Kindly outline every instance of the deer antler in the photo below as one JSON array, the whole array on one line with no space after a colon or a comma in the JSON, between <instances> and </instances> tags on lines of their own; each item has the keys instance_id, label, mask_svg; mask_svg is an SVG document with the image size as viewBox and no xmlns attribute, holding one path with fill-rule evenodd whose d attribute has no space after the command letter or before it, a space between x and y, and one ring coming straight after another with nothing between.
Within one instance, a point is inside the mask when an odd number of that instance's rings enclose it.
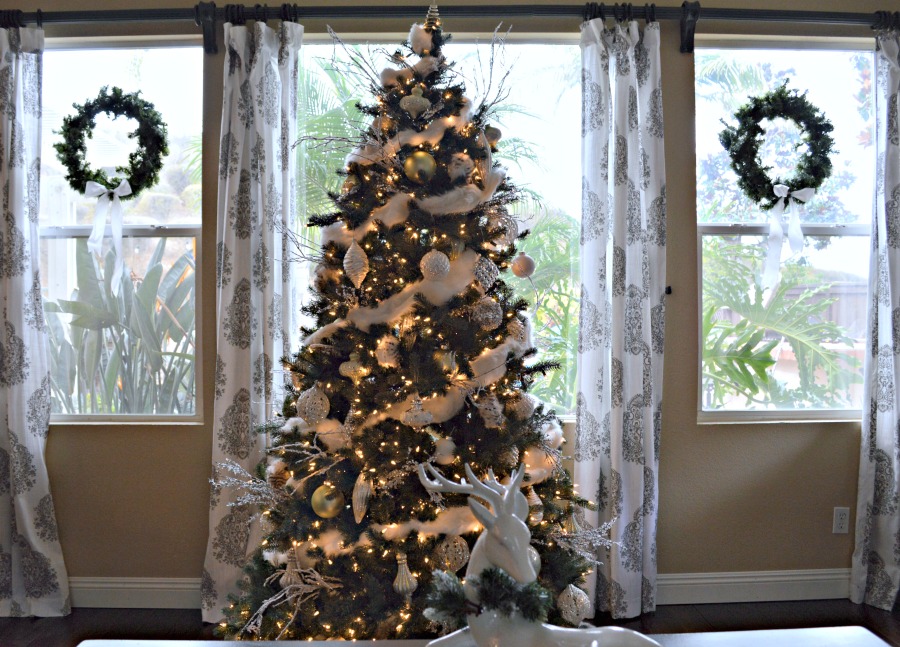
<instances>
[{"instance_id":1,"label":"deer antler","mask_svg":"<svg viewBox=\"0 0 900 647\"><path fill-rule=\"evenodd\" d=\"M485 500L494 508L495 512L499 510L503 502L503 494L495 490L478 479L467 463L465 469L468 481L463 480L458 483L445 477L430 464L420 463L418 467L419 478L425 488L431 491L440 492L446 492L473 495ZM431 477L426 474L426 468Z\"/></svg>"}]
</instances>

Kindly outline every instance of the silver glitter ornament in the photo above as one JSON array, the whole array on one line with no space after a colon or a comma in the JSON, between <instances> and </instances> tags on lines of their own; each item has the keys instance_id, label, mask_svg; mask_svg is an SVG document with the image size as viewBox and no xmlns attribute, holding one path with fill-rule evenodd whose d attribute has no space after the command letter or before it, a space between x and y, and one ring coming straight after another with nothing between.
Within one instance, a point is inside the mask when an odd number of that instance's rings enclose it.
<instances>
[{"instance_id":1,"label":"silver glitter ornament","mask_svg":"<svg viewBox=\"0 0 900 647\"><path fill-rule=\"evenodd\" d=\"M458 535L448 536L436 546L434 557L439 567L446 571L455 573L465 566L468 562L470 555L470 549L465 539Z\"/></svg>"},{"instance_id":2,"label":"silver glitter ornament","mask_svg":"<svg viewBox=\"0 0 900 647\"><path fill-rule=\"evenodd\" d=\"M527 339L527 329L524 323L521 322L517 317L513 317L507 324L507 331L513 339L520 343L524 343Z\"/></svg>"},{"instance_id":3,"label":"silver glitter ornament","mask_svg":"<svg viewBox=\"0 0 900 647\"><path fill-rule=\"evenodd\" d=\"M361 523L367 511L368 503L373 491L371 483L366 476L364 472L361 472L356 480L352 494L352 507L355 519L357 523Z\"/></svg>"},{"instance_id":4,"label":"silver glitter ornament","mask_svg":"<svg viewBox=\"0 0 900 647\"><path fill-rule=\"evenodd\" d=\"M418 428L423 427L429 424L433 421L433 414L423 408L422 401L418 395L413 398L411 408L404 413L403 422L411 427Z\"/></svg>"},{"instance_id":5,"label":"silver glitter ornament","mask_svg":"<svg viewBox=\"0 0 900 647\"><path fill-rule=\"evenodd\" d=\"M499 276L499 270L495 263L483 256L480 256L474 268L474 274L475 278L486 291L495 283Z\"/></svg>"},{"instance_id":6,"label":"silver glitter ornament","mask_svg":"<svg viewBox=\"0 0 900 647\"><path fill-rule=\"evenodd\" d=\"M499 303L489 297L484 297L474 305L472 313L472 319L484 330L494 330L503 322L503 310Z\"/></svg>"},{"instance_id":7,"label":"silver glitter ornament","mask_svg":"<svg viewBox=\"0 0 900 647\"><path fill-rule=\"evenodd\" d=\"M524 393L520 393L518 397L509 402L509 409L512 415L521 420L527 419L534 413L535 407L535 403L534 399Z\"/></svg>"},{"instance_id":8,"label":"silver glitter ornament","mask_svg":"<svg viewBox=\"0 0 900 647\"><path fill-rule=\"evenodd\" d=\"M426 254L422 258L419 265L424 279L434 281L440 281L444 279L449 275L451 267L449 257L441 251L433 249Z\"/></svg>"},{"instance_id":9,"label":"silver glitter ornament","mask_svg":"<svg viewBox=\"0 0 900 647\"><path fill-rule=\"evenodd\" d=\"M399 364L399 347L400 343L398 339L390 334L379 338L375 351L375 357L381 367L392 368L396 368Z\"/></svg>"},{"instance_id":10,"label":"silver glitter ornament","mask_svg":"<svg viewBox=\"0 0 900 647\"><path fill-rule=\"evenodd\" d=\"M354 239L344 257L343 264L343 269L347 276L355 287L359 288L364 280L369 271L369 263L367 255L359 244Z\"/></svg>"},{"instance_id":11,"label":"silver glitter ornament","mask_svg":"<svg viewBox=\"0 0 900 647\"><path fill-rule=\"evenodd\" d=\"M504 419L502 411L502 407L496 395L492 393L482 397L478 401L478 408L487 428L489 429L502 427Z\"/></svg>"},{"instance_id":12,"label":"silver glitter ornament","mask_svg":"<svg viewBox=\"0 0 900 647\"><path fill-rule=\"evenodd\" d=\"M511 264L511 270L514 275L520 278L527 278L533 275L536 265L534 259L523 252L520 252L513 260Z\"/></svg>"},{"instance_id":13,"label":"silver glitter ornament","mask_svg":"<svg viewBox=\"0 0 900 647\"><path fill-rule=\"evenodd\" d=\"M583 590L573 584L569 584L560 594L557 599L557 606L563 619L570 624L577 627L590 613L590 598Z\"/></svg>"},{"instance_id":14,"label":"silver glitter ornament","mask_svg":"<svg viewBox=\"0 0 900 647\"><path fill-rule=\"evenodd\" d=\"M409 570L406 553L398 552L396 556L398 567L397 574L393 583L393 587L395 591L409 600L417 588L418 584L416 579Z\"/></svg>"},{"instance_id":15,"label":"silver glitter ornament","mask_svg":"<svg viewBox=\"0 0 900 647\"><path fill-rule=\"evenodd\" d=\"M310 425L315 425L325 419L330 410L330 403L327 396L323 390L316 385L301 393L296 402L297 410L297 415Z\"/></svg>"},{"instance_id":16,"label":"silver glitter ornament","mask_svg":"<svg viewBox=\"0 0 900 647\"><path fill-rule=\"evenodd\" d=\"M516 467L519 464L520 452L517 446L513 445L504 450L499 457L500 463L504 466L510 468Z\"/></svg>"}]
</instances>

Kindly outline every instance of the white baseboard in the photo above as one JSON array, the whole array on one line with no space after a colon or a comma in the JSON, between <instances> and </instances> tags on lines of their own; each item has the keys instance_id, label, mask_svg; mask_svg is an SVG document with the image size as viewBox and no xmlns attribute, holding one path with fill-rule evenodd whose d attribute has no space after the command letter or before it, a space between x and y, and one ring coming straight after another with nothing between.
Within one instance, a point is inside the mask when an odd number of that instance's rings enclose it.
<instances>
[{"instance_id":1,"label":"white baseboard","mask_svg":"<svg viewBox=\"0 0 900 647\"><path fill-rule=\"evenodd\" d=\"M702 573L658 574L657 605L827 599L838 599L850 597L850 569L818 569L811 570ZM71 577L69 582L73 607L102 608L200 608L200 578L129 578Z\"/></svg>"},{"instance_id":2,"label":"white baseboard","mask_svg":"<svg viewBox=\"0 0 900 647\"><path fill-rule=\"evenodd\" d=\"M71 598L73 607L93 608L146 608L169 609L200 609L200 578L129 578L107 577L70 577L69 582Z\"/></svg>"},{"instance_id":3,"label":"white baseboard","mask_svg":"<svg viewBox=\"0 0 900 647\"><path fill-rule=\"evenodd\" d=\"M664 574L659 574L657 581L657 600L658 605L804 600L848 598L850 593L850 569L817 569L809 570L739 572Z\"/></svg>"}]
</instances>

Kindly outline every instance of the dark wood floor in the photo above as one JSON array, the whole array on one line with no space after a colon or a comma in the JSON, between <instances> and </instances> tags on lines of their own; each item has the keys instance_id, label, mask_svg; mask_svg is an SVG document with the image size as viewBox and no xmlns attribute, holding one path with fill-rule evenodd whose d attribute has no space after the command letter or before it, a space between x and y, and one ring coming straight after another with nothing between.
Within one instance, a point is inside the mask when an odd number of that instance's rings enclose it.
<instances>
[{"instance_id":1,"label":"dark wood floor","mask_svg":"<svg viewBox=\"0 0 900 647\"><path fill-rule=\"evenodd\" d=\"M619 624L648 634L855 625L867 627L894 647L900 647L900 609L888 612L861 605L855 605L846 600L824 600L820 601L688 605L661 606L653 613L636 620L618 622L602 619L596 624ZM0 618L0 647L75 647L83 640L93 638L207 640L213 639L212 626L201 623L199 610L111 609L89 609L79 608L66 618Z\"/></svg>"}]
</instances>

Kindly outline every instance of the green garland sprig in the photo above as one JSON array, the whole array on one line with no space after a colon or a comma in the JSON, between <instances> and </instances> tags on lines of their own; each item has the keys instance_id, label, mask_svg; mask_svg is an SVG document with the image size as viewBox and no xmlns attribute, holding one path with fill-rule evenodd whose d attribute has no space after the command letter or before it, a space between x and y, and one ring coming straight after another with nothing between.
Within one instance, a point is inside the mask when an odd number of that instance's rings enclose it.
<instances>
[{"instance_id":1,"label":"green garland sprig","mask_svg":"<svg viewBox=\"0 0 900 647\"><path fill-rule=\"evenodd\" d=\"M63 119L62 128L56 133L62 136L62 141L54 145L59 160L67 170L66 178L72 188L79 193L84 193L87 181L94 181L112 190L119 186L101 170L92 169L85 160L88 139L92 138L98 114L105 113L114 117L123 116L137 121L137 128L129 134L129 138L137 138L138 148L130 154L128 167L116 167L117 173L128 181L132 191L130 195L122 196L123 200L135 198L145 189L157 184L163 159L168 153L167 129L161 115L151 103L140 98L139 92L127 93L115 86L110 90L104 85L96 99L87 101L83 105L73 104L76 113Z\"/></svg>"},{"instance_id":2,"label":"green garland sprig","mask_svg":"<svg viewBox=\"0 0 900 647\"><path fill-rule=\"evenodd\" d=\"M426 617L453 629L468 624L467 615L477 615L489 611L496 611L507 618L517 612L527 621L544 622L553 604L549 591L536 582L521 584L499 568L489 568L481 572L480 576L466 579L475 589L480 603L474 604L466 598L463 585L455 574L438 570L433 572L432 587L426 597Z\"/></svg>"},{"instance_id":3,"label":"green garland sprig","mask_svg":"<svg viewBox=\"0 0 900 647\"><path fill-rule=\"evenodd\" d=\"M824 117L817 108L795 90L788 89L786 80L782 85L766 95L750 98L750 102L738 110L734 116L738 122L737 127L727 126L719 135L719 140L731 157L731 166L738 176L738 184L747 196L765 210L771 209L779 200L773 189L775 184L785 184L791 192L806 187L818 189L831 174L832 164L829 155L833 151L834 141L829 134L833 129L831 122ZM762 166L759 157L759 150L766 131L760 124L762 120L780 118L793 121L802 131L802 138L807 146L807 151L801 155L793 176L787 179L776 177L773 181L767 173L772 167Z\"/></svg>"}]
</instances>

